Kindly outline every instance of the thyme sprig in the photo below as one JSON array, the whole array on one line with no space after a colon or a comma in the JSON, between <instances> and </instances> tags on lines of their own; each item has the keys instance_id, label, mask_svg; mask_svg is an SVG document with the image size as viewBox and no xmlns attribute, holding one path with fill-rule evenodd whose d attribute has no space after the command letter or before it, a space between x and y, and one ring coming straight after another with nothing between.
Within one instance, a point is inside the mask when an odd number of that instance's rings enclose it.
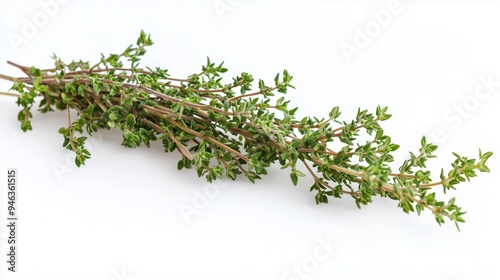
<instances>
[{"instance_id":1,"label":"thyme sprig","mask_svg":"<svg viewBox=\"0 0 500 280\"><path fill-rule=\"evenodd\" d=\"M225 177L234 180L242 174L253 182L267 174L267 169L277 161L283 169L289 168L292 184L297 185L299 177L307 176L298 169L302 164L314 180L309 190L315 193L316 203L328 203L329 197L340 198L346 195L351 196L358 207L372 202L374 196L382 196L398 201L398 206L407 213L416 211L419 215L425 209L431 211L439 225L448 219L457 223L464 222L462 209L455 204L455 197L446 202L437 198L435 189L440 188L446 192L481 172L489 172L486 162L492 153L479 151L479 159L470 159L454 153L456 158L447 172L442 169L438 180L431 179L431 172L425 168L427 160L435 157L436 146L422 137L420 149L403 162L396 172L390 166L394 161L393 152L399 148L384 131L380 123L390 118L387 107L377 107L374 113L359 109L352 121L340 121L340 108L334 107L326 118L306 117L299 120L295 115L299 108L289 108L289 101L283 96L292 85L292 76L285 70L277 75L271 85L260 79L255 83L253 76L244 72L227 82L221 77L227 70L222 63L216 64L209 59L199 72L182 79L170 77L168 70L160 68L139 68L139 61L153 43L149 35L141 32L136 44L128 47L120 54L103 55L98 63L93 65L81 60L67 64L54 54L55 67L48 69L22 66L8 61L27 75L16 78L4 75L0 77L13 82L12 90L20 94L2 93L18 96L17 104L22 108L18 115L22 131L31 130L32 107L39 100L39 111L46 113L55 109L68 111L68 126L58 129L64 138L63 146L76 154L75 163L80 167L91 156L85 145L84 131L90 136L100 129L119 128L123 133L122 145L133 148L143 144L149 147L151 141L161 141L166 152L178 151L181 156L177 169L195 168L199 177L204 175L209 182ZM71 120L70 110L77 110L78 118ZM371 140L361 142L360 135ZM332 149L333 141L341 148Z\"/></svg>"}]
</instances>

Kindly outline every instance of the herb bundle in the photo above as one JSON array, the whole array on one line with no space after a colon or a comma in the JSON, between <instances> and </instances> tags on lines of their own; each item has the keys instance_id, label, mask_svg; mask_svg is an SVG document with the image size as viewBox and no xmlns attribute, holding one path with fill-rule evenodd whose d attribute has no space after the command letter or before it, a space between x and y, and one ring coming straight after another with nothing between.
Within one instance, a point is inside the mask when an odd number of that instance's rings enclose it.
<instances>
[{"instance_id":1,"label":"herb bundle","mask_svg":"<svg viewBox=\"0 0 500 280\"><path fill-rule=\"evenodd\" d=\"M24 72L26 76L16 78L0 74L0 78L14 82L11 90L19 93L2 93L18 96L17 104L23 109L17 114L23 131L31 130L32 107L39 100L39 111L46 113L55 109L68 111L68 126L58 129L64 138L63 147L75 152L75 164L80 167L91 156L85 146L86 134L91 135L100 129L119 128L123 133L123 146L134 148L142 144L149 147L151 141L161 141L166 152L178 151L181 157L177 168L195 168L199 176L205 176L209 182L224 177L234 180L241 174L253 182L267 174L267 168L276 162L289 169L292 183L296 186L299 178L307 176L297 168L302 165L313 180L310 191L315 193L316 203L327 203L330 197L351 196L358 207L372 202L374 196L382 196L398 201L398 206L406 213L415 211L419 214L426 209L432 212L440 225L448 219L456 223L464 222L462 209L456 205L454 197L447 202L437 199L435 189L439 188L445 192L477 175L476 171L489 172L486 162L492 153L479 151L479 159L470 159L454 153L456 158L447 173L442 168L438 180L432 181L430 171L426 169L426 161L435 156L436 145L428 143L423 136L418 153L410 153L408 159L403 161L397 172L389 166L394 160L392 153L399 148L383 130L379 123L390 118L386 107L377 107L374 113L359 109L352 121L339 121L340 109L335 106L326 118L306 117L299 120L294 116L298 108L288 108L289 101L282 97L292 85L292 76L285 70L277 75L271 85L259 80L256 84L251 74L243 73L233 78L231 82L224 82L221 74L227 72L222 63L217 65L208 59L202 70L183 79L170 77L166 69L139 68L140 59L153 42L142 30L136 44L131 45L119 54L103 55L95 66L80 60L66 64L54 54L55 68L41 69L9 63ZM76 110L79 116L72 121L69 110ZM359 141L360 134L369 137L370 141ZM332 142L338 143L342 148L333 150Z\"/></svg>"}]
</instances>

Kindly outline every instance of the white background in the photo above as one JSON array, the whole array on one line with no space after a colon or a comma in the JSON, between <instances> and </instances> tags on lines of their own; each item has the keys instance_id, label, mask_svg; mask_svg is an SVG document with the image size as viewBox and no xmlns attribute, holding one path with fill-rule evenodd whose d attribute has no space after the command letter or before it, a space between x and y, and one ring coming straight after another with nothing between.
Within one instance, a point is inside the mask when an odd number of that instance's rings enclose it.
<instances>
[{"instance_id":1,"label":"white background","mask_svg":"<svg viewBox=\"0 0 500 280\"><path fill-rule=\"evenodd\" d=\"M192 170L177 171L178 153L165 154L160 143L132 150L121 146L120 131L103 131L90 141L92 159L79 169L72 164L70 153L61 147L62 138L56 131L67 123L64 112L34 114L33 131L22 134L17 119L18 108L13 97L0 96L0 126L1 246L0 279L92 279L107 280L200 279L500 279L498 268L499 237L497 199L499 192L498 108L500 104L500 87L497 83L488 93L480 79L500 80L499 1L377 1L280 1L211 0L207 1L28 1L0 0L0 73L16 76L22 73L6 64L7 60L43 68L52 67L52 52L66 60L81 59L96 62L102 53L118 53L135 41L141 29L151 34L155 43L144 58L142 65L168 68L172 76L183 77L199 71L207 56L216 62L224 61L233 76L245 71L271 82L275 74L285 68L293 75L296 88L288 95L294 107L300 105L299 117L309 115L326 116L333 106L340 106L343 120L351 120L358 107L374 110L378 104L388 107L394 117L382 124L395 143L401 144L398 160L415 150L422 134L439 144L438 158L430 163L436 176L440 167L449 168L453 151L476 158L479 150L495 152L489 164L492 171L462 185L453 194L468 213L459 233L451 222L439 227L430 213L406 215L393 202L381 198L358 211L350 197L317 206L308 190L312 179L301 179L297 188L291 184L287 170L274 166L269 175L254 185L242 178L235 182L222 181L210 186ZM5 254L7 230L5 225L6 170L12 166L19 171L19 190L18 273L6 272ZM194 207L198 212L188 217L181 215L181 207ZM356 48L356 53L346 54L340 46ZM1 80L0 91L7 91L11 84ZM388 14L382 27L375 18ZM370 36L362 40L367 28ZM299 268L303 274L292 274ZM328 250L320 246L330 243Z\"/></svg>"}]
</instances>

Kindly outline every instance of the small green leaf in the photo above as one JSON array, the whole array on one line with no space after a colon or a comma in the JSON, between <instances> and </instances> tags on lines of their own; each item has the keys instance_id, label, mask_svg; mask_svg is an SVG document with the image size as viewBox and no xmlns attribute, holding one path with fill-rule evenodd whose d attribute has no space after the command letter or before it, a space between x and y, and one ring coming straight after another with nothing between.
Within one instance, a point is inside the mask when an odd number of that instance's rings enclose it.
<instances>
[{"instance_id":1,"label":"small green leaf","mask_svg":"<svg viewBox=\"0 0 500 280\"><path fill-rule=\"evenodd\" d=\"M336 119L340 116L339 107L337 106L333 108L329 114L330 119Z\"/></svg>"},{"instance_id":2,"label":"small green leaf","mask_svg":"<svg viewBox=\"0 0 500 280\"><path fill-rule=\"evenodd\" d=\"M126 119L126 121L129 126L130 127L134 127L136 123L136 119L134 115L133 114L129 114Z\"/></svg>"},{"instance_id":3,"label":"small green leaf","mask_svg":"<svg viewBox=\"0 0 500 280\"><path fill-rule=\"evenodd\" d=\"M493 154L493 152L486 152L485 154L481 154L481 150L480 152L480 159L483 163L487 161Z\"/></svg>"},{"instance_id":4,"label":"small green leaf","mask_svg":"<svg viewBox=\"0 0 500 280\"><path fill-rule=\"evenodd\" d=\"M177 165L177 169L180 170L184 167L184 164L183 160L180 160Z\"/></svg>"},{"instance_id":5,"label":"small green leaf","mask_svg":"<svg viewBox=\"0 0 500 280\"><path fill-rule=\"evenodd\" d=\"M97 94L99 94L101 89L101 84L99 80L95 79L93 79L93 85L92 83L93 91Z\"/></svg>"},{"instance_id":6,"label":"small green leaf","mask_svg":"<svg viewBox=\"0 0 500 280\"><path fill-rule=\"evenodd\" d=\"M119 116L115 113L113 112L109 114L109 119L113 121L114 121L118 120Z\"/></svg>"},{"instance_id":7,"label":"small green leaf","mask_svg":"<svg viewBox=\"0 0 500 280\"><path fill-rule=\"evenodd\" d=\"M128 140L132 138L134 135L131 131L127 131L123 133L124 138Z\"/></svg>"},{"instance_id":8,"label":"small green leaf","mask_svg":"<svg viewBox=\"0 0 500 280\"><path fill-rule=\"evenodd\" d=\"M291 172L290 175L292 182L294 186L297 186L298 182L298 176L296 172Z\"/></svg>"},{"instance_id":9,"label":"small green leaf","mask_svg":"<svg viewBox=\"0 0 500 280\"><path fill-rule=\"evenodd\" d=\"M42 76L42 71L39 69L32 66L31 68L30 66L30 72L33 76L38 77Z\"/></svg>"},{"instance_id":10,"label":"small green leaf","mask_svg":"<svg viewBox=\"0 0 500 280\"><path fill-rule=\"evenodd\" d=\"M426 138L424 135L421 139L421 146L424 147L426 146Z\"/></svg>"},{"instance_id":11,"label":"small green leaf","mask_svg":"<svg viewBox=\"0 0 500 280\"><path fill-rule=\"evenodd\" d=\"M486 165L480 165L478 169L482 172L488 172L489 174L490 170Z\"/></svg>"}]
</instances>

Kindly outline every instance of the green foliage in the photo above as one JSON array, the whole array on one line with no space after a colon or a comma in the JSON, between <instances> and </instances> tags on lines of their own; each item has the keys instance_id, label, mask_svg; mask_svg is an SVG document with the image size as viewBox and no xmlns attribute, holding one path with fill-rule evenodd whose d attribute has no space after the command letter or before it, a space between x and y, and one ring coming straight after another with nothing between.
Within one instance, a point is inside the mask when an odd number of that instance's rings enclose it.
<instances>
[{"instance_id":1,"label":"green foliage","mask_svg":"<svg viewBox=\"0 0 500 280\"><path fill-rule=\"evenodd\" d=\"M123 134L122 145L133 149L144 143L148 148L151 141L161 140L166 152L179 151L181 158L177 164L178 170L194 168L199 176L205 176L209 182L226 177L232 180L243 174L252 182L261 179L271 165L278 162L283 169L290 169L290 178L293 185L299 185L299 178L307 175L298 169L303 166L314 180L310 190L315 193L316 204L329 203L329 197L339 198L350 195L358 207L372 202L375 195L395 200L405 213L430 210L440 225L448 219L456 223L464 222L462 209L456 205L454 197L446 202L438 197L436 190L441 186L444 193L482 172L490 172L486 164L492 153L479 151L479 160L467 158L454 153L455 159L447 173L442 169L438 181L433 180L425 165L429 159L434 158L437 146L422 138L420 149L394 168L394 152L400 148L384 131L380 123L389 119L388 108L378 106L374 113L360 109L350 122L338 120L341 114L339 107L332 108L327 118L305 117L300 120L295 117L298 108L290 108L285 96L293 78L286 70L276 75L272 84L259 79L255 84L253 76L245 72L233 77L231 82L227 82L221 77L228 69L207 59L200 71L183 79L171 78L167 69L139 68L139 61L153 41L142 30L136 44L128 47L120 54L102 55L98 63L92 66L87 62L79 60L67 64L54 55L55 69L45 69L19 67L28 77L13 79L12 90L20 93L17 103L22 108L18 116L23 131L31 130L32 107L36 98L40 98L39 110L44 113L55 110L68 110L68 126L58 130L64 139L62 146L76 153L75 164L81 167L91 156L85 147L86 133L90 135L100 129L120 129ZM69 110L76 110L78 119L71 121ZM333 142L339 149L332 150Z\"/></svg>"}]
</instances>

